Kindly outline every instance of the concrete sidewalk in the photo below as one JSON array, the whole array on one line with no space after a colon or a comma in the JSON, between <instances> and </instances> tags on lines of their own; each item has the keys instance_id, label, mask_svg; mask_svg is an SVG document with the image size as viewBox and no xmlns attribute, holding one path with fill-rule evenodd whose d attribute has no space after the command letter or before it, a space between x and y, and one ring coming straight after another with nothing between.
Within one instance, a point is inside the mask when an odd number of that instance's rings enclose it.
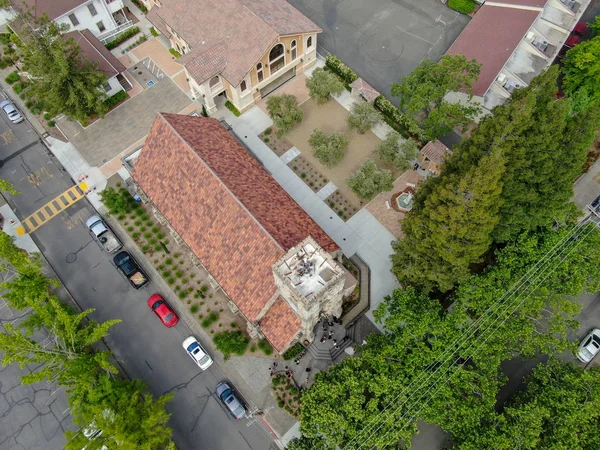
<instances>
[{"instance_id":1,"label":"concrete sidewalk","mask_svg":"<svg viewBox=\"0 0 600 450\"><path fill-rule=\"evenodd\" d=\"M600 193L600 158L596 163L591 166L589 170L576 181L574 185L574 195L573 200L581 210L586 211L586 206L592 202Z\"/></svg>"}]
</instances>

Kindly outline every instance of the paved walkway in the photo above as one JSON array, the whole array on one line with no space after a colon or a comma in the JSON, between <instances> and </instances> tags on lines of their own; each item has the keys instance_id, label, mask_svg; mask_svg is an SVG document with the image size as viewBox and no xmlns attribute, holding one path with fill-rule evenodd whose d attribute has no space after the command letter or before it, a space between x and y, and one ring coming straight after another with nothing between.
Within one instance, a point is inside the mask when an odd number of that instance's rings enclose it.
<instances>
[{"instance_id":1,"label":"paved walkway","mask_svg":"<svg viewBox=\"0 0 600 450\"><path fill-rule=\"evenodd\" d=\"M347 258L357 253L371 269L371 307L367 315L373 320L371 311L376 308L383 299L399 286L395 277L391 272L391 264L390 257L392 253L391 242L396 238L364 208L345 222L322 201L300 178L257 136L273 123L260 107L255 106L237 118L226 109L220 109L216 116L224 119L230 124L237 135L251 150L277 181L299 204L332 238L340 247Z\"/></svg>"},{"instance_id":2,"label":"paved walkway","mask_svg":"<svg viewBox=\"0 0 600 450\"><path fill-rule=\"evenodd\" d=\"M591 166L587 173L586 173L578 179L574 185L574 196L573 200L581 210L586 211L586 205L590 204L600 193L600 159L595 164Z\"/></svg>"}]
</instances>

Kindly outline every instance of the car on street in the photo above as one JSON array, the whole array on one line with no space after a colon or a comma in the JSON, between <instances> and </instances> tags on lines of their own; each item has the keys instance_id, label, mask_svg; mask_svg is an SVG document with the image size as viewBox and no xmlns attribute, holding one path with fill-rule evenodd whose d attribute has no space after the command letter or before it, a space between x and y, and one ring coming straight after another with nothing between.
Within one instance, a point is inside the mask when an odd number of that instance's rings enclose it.
<instances>
[{"instance_id":1,"label":"car on street","mask_svg":"<svg viewBox=\"0 0 600 450\"><path fill-rule=\"evenodd\" d=\"M182 345L188 354L197 365L203 370L208 369L213 363L212 359L200 344L194 336L190 336L183 341Z\"/></svg>"},{"instance_id":2,"label":"car on street","mask_svg":"<svg viewBox=\"0 0 600 450\"><path fill-rule=\"evenodd\" d=\"M594 199L594 200L590 205L591 209L597 212L600 212L600 196L599 196Z\"/></svg>"},{"instance_id":3,"label":"car on street","mask_svg":"<svg viewBox=\"0 0 600 450\"><path fill-rule=\"evenodd\" d=\"M246 409L244 405L238 398L235 393L233 389L227 382L223 381L217 385L216 389L216 393L222 403L226 406L228 410L235 419L238 420L244 417L246 412Z\"/></svg>"},{"instance_id":4,"label":"car on street","mask_svg":"<svg viewBox=\"0 0 600 450\"><path fill-rule=\"evenodd\" d=\"M12 102L8 100L4 100L0 103L0 107L5 113L11 122L15 124L23 121L24 119Z\"/></svg>"},{"instance_id":5,"label":"car on street","mask_svg":"<svg viewBox=\"0 0 600 450\"><path fill-rule=\"evenodd\" d=\"M149 283L149 279L139 265L135 260L132 255L125 251L121 251L112 259L117 268L135 289L140 289Z\"/></svg>"},{"instance_id":6,"label":"car on street","mask_svg":"<svg viewBox=\"0 0 600 450\"><path fill-rule=\"evenodd\" d=\"M587 363L591 361L596 355L600 350L600 329L595 328L582 340L578 348L577 354L577 358L582 362Z\"/></svg>"},{"instance_id":7,"label":"car on street","mask_svg":"<svg viewBox=\"0 0 600 450\"><path fill-rule=\"evenodd\" d=\"M148 305L151 309L158 317L165 326L169 328L173 326L178 323L179 319L175 312L174 312L166 302L163 297L158 294L153 294L147 301Z\"/></svg>"},{"instance_id":8,"label":"car on street","mask_svg":"<svg viewBox=\"0 0 600 450\"><path fill-rule=\"evenodd\" d=\"M122 248L122 244L103 219L99 215L95 215L86 220L86 225L90 233L93 237L106 252L110 254L114 253Z\"/></svg>"}]
</instances>

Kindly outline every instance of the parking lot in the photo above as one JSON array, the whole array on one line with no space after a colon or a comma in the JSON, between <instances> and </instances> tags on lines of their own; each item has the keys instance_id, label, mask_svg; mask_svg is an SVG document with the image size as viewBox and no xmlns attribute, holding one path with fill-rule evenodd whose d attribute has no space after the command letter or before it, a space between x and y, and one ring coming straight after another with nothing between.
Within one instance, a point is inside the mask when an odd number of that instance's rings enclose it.
<instances>
[{"instance_id":1,"label":"parking lot","mask_svg":"<svg viewBox=\"0 0 600 450\"><path fill-rule=\"evenodd\" d=\"M425 57L436 61L442 56L471 19L452 10L438 0L374 0L370 1L358 0L289 0L289 2L317 24L323 31L318 38L318 53L325 55L329 52L333 53L341 59L377 90L389 97L391 84L410 73Z\"/></svg>"}]
</instances>

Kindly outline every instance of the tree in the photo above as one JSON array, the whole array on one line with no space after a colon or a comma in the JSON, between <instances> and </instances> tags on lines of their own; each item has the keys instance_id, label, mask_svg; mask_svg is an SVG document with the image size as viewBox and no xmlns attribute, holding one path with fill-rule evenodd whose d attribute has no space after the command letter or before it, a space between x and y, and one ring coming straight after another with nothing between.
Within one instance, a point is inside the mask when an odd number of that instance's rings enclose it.
<instances>
[{"instance_id":1,"label":"tree","mask_svg":"<svg viewBox=\"0 0 600 450\"><path fill-rule=\"evenodd\" d=\"M392 163L397 171L402 172L407 171L411 166L411 162L417 157L417 144L411 139L404 139L400 142L401 138L398 132L392 131L387 134L385 139L379 144L376 151L381 160Z\"/></svg>"},{"instance_id":2,"label":"tree","mask_svg":"<svg viewBox=\"0 0 600 450\"><path fill-rule=\"evenodd\" d=\"M592 108L573 115L570 99L556 100L558 68L552 65L547 71L533 79L528 87L516 90L506 104L496 107L491 115L482 120L479 126L470 137L454 148L452 157L446 160L444 173L463 176L485 156L496 149L501 149L506 160L506 172L502 180L503 186L501 198L500 219L492 234L493 242L504 243L516 239L523 231L534 230L555 222L562 223L571 212L570 200L573 195L573 180L578 176L585 161L587 150L593 142L594 133L598 125L598 108ZM419 210L430 191L443 181L443 175L427 181L420 189L415 199L415 209Z\"/></svg>"},{"instance_id":3,"label":"tree","mask_svg":"<svg viewBox=\"0 0 600 450\"><path fill-rule=\"evenodd\" d=\"M478 262L491 244L490 234L499 221L498 213L502 188L501 180L505 171L505 160L500 150L495 152L484 158L463 177L449 176L432 191L426 200L423 208L411 211L403 221L404 239L393 243L395 253L392 257L393 269L401 284L412 284L429 291L433 290L448 291L457 283L465 280L469 273L469 266Z\"/></svg>"},{"instance_id":4,"label":"tree","mask_svg":"<svg viewBox=\"0 0 600 450\"><path fill-rule=\"evenodd\" d=\"M310 97L316 100L318 104L323 104L327 102L331 95L339 95L344 89L344 85L334 74L319 67L314 70L311 76L306 79L306 86L309 90Z\"/></svg>"},{"instance_id":5,"label":"tree","mask_svg":"<svg viewBox=\"0 0 600 450\"><path fill-rule=\"evenodd\" d=\"M360 168L351 175L346 181L351 190L357 195L363 199L370 200L382 191L390 191L393 187L393 177L390 171L386 169L379 169L373 160L367 159Z\"/></svg>"},{"instance_id":6,"label":"tree","mask_svg":"<svg viewBox=\"0 0 600 450\"><path fill-rule=\"evenodd\" d=\"M149 450L164 448L171 444L172 430L166 426L170 415L165 409L165 404L173 398L174 394L164 395L155 400L151 394L147 393L144 383L139 380L130 381L113 378L101 373L96 381L88 385L79 385L77 389L70 391L70 404L75 423L85 429L93 429L103 432L98 435L87 437L81 432L66 431L67 450L114 448L136 450L136 449Z\"/></svg>"},{"instance_id":7,"label":"tree","mask_svg":"<svg viewBox=\"0 0 600 450\"><path fill-rule=\"evenodd\" d=\"M450 131L456 126L465 127L472 122L481 109L470 101L472 97L472 87L480 73L481 65L475 60L469 60L462 54L457 55L443 55L438 64L428 59L423 61L407 76L398 83L393 83L391 89L392 95L400 97L399 110L405 110L415 118L424 116L423 123L427 135L430 139L434 139ZM449 92L466 92L468 96L467 104L450 104L444 98Z\"/></svg>"},{"instance_id":8,"label":"tree","mask_svg":"<svg viewBox=\"0 0 600 450\"><path fill-rule=\"evenodd\" d=\"M280 138L285 134L292 130L294 126L302 121L303 117L303 110L298 106L298 102L295 96L288 94L270 96L267 101L267 112L277 128L276 135Z\"/></svg>"},{"instance_id":9,"label":"tree","mask_svg":"<svg viewBox=\"0 0 600 450\"><path fill-rule=\"evenodd\" d=\"M589 40L584 41L569 50L564 57L562 71L564 75L562 86L563 90L567 95L572 96L579 90L584 89L592 102L596 105L600 105L600 87L597 81L600 77L600 35Z\"/></svg>"},{"instance_id":10,"label":"tree","mask_svg":"<svg viewBox=\"0 0 600 450\"><path fill-rule=\"evenodd\" d=\"M349 115L347 119L348 126L352 129L356 129L359 134L363 134L370 129L381 120L381 116L375 109L371 103L360 101L353 104Z\"/></svg>"},{"instance_id":11,"label":"tree","mask_svg":"<svg viewBox=\"0 0 600 450\"><path fill-rule=\"evenodd\" d=\"M345 150L349 143L349 139L345 134L336 132L329 136L320 130L314 130L309 137L309 144L313 149L313 153L319 160L322 164L329 168L333 167L341 162L345 155Z\"/></svg>"},{"instance_id":12,"label":"tree","mask_svg":"<svg viewBox=\"0 0 600 450\"><path fill-rule=\"evenodd\" d=\"M20 192L14 188L14 184L10 182L5 180L0 179L0 190L6 192L7 192L14 196L14 195L18 195Z\"/></svg>"},{"instance_id":13,"label":"tree","mask_svg":"<svg viewBox=\"0 0 600 450\"><path fill-rule=\"evenodd\" d=\"M110 214L127 213L131 210L134 203L135 202L132 197L126 189L121 188L118 192L112 187L110 187L100 192L100 196L103 203L109 210Z\"/></svg>"},{"instance_id":14,"label":"tree","mask_svg":"<svg viewBox=\"0 0 600 450\"><path fill-rule=\"evenodd\" d=\"M74 40L63 38L60 34L67 30L65 26L56 24L45 15L30 27L23 27L21 50L23 54L23 61L34 82L30 88L32 96L42 102L46 111L52 116L62 113L68 116L82 121L94 115L102 117L108 108L105 103L106 95L102 87L108 78L100 72L96 66L83 58L80 48Z\"/></svg>"}]
</instances>

